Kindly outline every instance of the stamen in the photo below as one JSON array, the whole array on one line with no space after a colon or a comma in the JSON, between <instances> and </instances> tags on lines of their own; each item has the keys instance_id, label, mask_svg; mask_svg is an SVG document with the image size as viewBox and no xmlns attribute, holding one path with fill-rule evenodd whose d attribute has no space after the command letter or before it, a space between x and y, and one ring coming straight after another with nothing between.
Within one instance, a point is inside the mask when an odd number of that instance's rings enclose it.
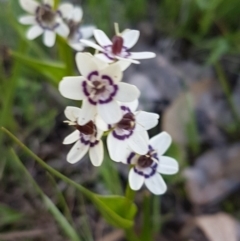
<instances>
[{"instance_id":1,"label":"stamen","mask_svg":"<svg viewBox=\"0 0 240 241\"><path fill-rule=\"evenodd\" d=\"M114 23L115 33L118 37L119 36L121 35L119 30L119 26L118 23Z\"/></svg>"}]
</instances>

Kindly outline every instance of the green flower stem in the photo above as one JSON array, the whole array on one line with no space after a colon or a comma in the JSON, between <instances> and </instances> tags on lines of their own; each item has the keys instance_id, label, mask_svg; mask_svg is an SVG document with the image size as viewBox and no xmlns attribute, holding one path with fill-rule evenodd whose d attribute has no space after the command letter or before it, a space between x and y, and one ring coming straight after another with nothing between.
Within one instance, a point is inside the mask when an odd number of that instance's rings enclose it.
<instances>
[{"instance_id":1,"label":"green flower stem","mask_svg":"<svg viewBox=\"0 0 240 241\"><path fill-rule=\"evenodd\" d=\"M221 65L219 62L216 62L214 65L218 78L219 81L226 97L229 105L231 109L232 114L234 118L237 123L237 125L240 125L240 117L235 107L234 102L233 102L231 93L229 83L228 85L228 81Z\"/></svg>"},{"instance_id":2,"label":"green flower stem","mask_svg":"<svg viewBox=\"0 0 240 241\"><path fill-rule=\"evenodd\" d=\"M132 229L126 229L125 232L126 238L130 241L140 241L136 234L134 230L134 228L130 228ZM135 191L131 189L129 183L128 183L126 188L125 195L126 198L133 202L135 197L136 193Z\"/></svg>"},{"instance_id":3,"label":"green flower stem","mask_svg":"<svg viewBox=\"0 0 240 241\"><path fill-rule=\"evenodd\" d=\"M135 196L136 192L130 188L130 186L128 182L125 193L125 197L129 199L130 201L134 201Z\"/></svg>"},{"instance_id":4,"label":"green flower stem","mask_svg":"<svg viewBox=\"0 0 240 241\"><path fill-rule=\"evenodd\" d=\"M50 173L66 182L67 183L74 186L77 189L81 192L89 199L95 202L96 201L92 193L85 188L79 185L56 170L48 165L41 159L35 154L30 150L19 140L10 132L5 128L3 126L1 129L13 140L30 156L35 159L38 163L40 165Z\"/></svg>"}]
</instances>

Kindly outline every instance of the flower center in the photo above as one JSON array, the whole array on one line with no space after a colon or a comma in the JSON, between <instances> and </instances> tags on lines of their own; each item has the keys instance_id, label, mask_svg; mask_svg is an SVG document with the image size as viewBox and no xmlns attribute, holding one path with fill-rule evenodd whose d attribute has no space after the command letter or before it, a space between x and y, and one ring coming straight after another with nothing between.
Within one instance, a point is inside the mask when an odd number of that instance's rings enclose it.
<instances>
[{"instance_id":1,"label":"flower center","mask_svg":"<svg viewBox=\"0 0 240 241\"><path fill-rule=\"evenodd\" d=\"M129 112L131 113L126 113L123 117L121 121L117 124L118 128L126 130L133 130L135 126L135 118L133 114L134 113Z\"/></svg>"},{"instance_id":2,"label":"flower center","mask_svg":"<svg viewBox=\"0 0 240 241\"><path fill-rule=\"evenodd\" d=\"M77 124L76 126L75 124L75 128L81 132L82 133L86 135L90 135L94 134L94 133L96 130L96 128L93 122L94 121L90 121L85 125L81 126Z\"/></svg>"},{"instance_id":3,"label":"flower center","mask_svg":"<svg viewBox=\"0 0 240 241\"><path fill-rule=\"evenodd\" d=\"M112 40L113 45L112 46L112 53L116 55L121 53L123 45L123 41L124 42L122 37L120 36L114 36Z\"/></svg>"},{"instance_id":4,"label":"flower center","mask_svg":"<svg viewBox=\"0 0 240 241\"><path fill-rule=\"evenodd\" d=\"M37 19L40 21L48 24L53 22L55 20L56 14L51 8L49 5L43 5L39 7L38 6L37 13Z\"/></svg>"},{"instance_id":5,"label":"flower center","mask_svg":"<svg viewBox=\"0 0 240 241\"><path fill-rule=\"evenodd\" d=\"M98 95L104 93L105 89L106 89L105 84L101 83L102 82L95 80L97 81L94 81L92 82L93 86L93 90L95 91L95 95Z\"/></svg>"},{"instance_id":6,"label":"flower center","mask_svg":"<svg viewBox=\"0 0 240 241\"><path fill-rule=\"evenodd\" d=\"M79 23L77 23L72 20L68 21L69 32L70 30L68 37L71 38L74 36L77 31L79 27Z\"/></svg>"},{"instance_id":7,"label":"flower center","mask_svg":"<svg viewBox=\"0 0 240 241\"><path fill-rule=\"evenodd\" d=\"M138 160L138 165L143 168L146 168L151 166L153 162L152 158L150 157L152 156L146 155L142 156L140 156Z\"/></svg>"}]
</instances>

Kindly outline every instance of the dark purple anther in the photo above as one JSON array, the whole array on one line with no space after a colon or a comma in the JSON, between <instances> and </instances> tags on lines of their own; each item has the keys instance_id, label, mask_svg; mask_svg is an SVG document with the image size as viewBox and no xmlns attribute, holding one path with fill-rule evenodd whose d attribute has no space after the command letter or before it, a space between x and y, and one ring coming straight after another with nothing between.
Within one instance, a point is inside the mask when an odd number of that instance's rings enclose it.
<instances>
[{"instance_id":1,"label":"dark purple anther","mask_svg":"<svg viewBox=\"0 0 240 241\"><path fill-rule=\"evenodd\" d=\"M120 53L121 53L123 45L123 41L124 42L122 37L118 36L114 36L112 40L113 45L112 46L112 53L116 55Z\"/></svg>"}]
</instances>

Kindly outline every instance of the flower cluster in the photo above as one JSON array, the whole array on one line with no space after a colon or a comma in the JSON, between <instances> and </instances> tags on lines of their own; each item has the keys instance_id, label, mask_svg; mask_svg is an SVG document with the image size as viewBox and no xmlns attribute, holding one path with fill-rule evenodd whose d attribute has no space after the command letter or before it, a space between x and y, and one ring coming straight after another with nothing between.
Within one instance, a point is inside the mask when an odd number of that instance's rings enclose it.
<instances>
[{"instance_id":1,"label":"flower cluster","mask_svg":"<svg viewBox=\"0 0 240 241\"><path fill-rule=\"evenodd\" d=\"M82 51L84 48L84 44L80 43L80 39L88 39L92 37L95 26L90 25L88 26L81 26L83 14L82 8L76 7L69 3L64 3L59 5L57 9L54 8L54 0L44 0L40 3L34 0L20 0L20 6L29 14L20 17L19 22L26 25L31 25L26 35L29 40L32 40L43 34L43 40L44 44L48 47L52 47L55 43L56 38L56 34L57 34L66 39L71 47L77 51Z\"/></svg>"},{"instance_id":2,"label":"flower cluster","mask_svg":"<svg viewBox=\"0 0 240 241\"><path fill-rule=\"evenodd\" d=\"M135 86L122 81L123 73L132 63L139 64L139 59L146 59L155 57L155 53L147 52L131 52L130 50L136 43L140 34L138 30L126 30L120 33L117 25L115 25L115 35L110 40L104 32L91 26L87 28L79 28L83 13L81 8L65 3L61 4L56 10L53 6L53 0L43 0L43 3L38 3L33 0L19 0L22 6L30 15L21 17L19 22L32 25L27 34L28 39L33 39L43 33L44 37L44 43L48 46L54 45L56 33L69 39L69 43L76 51L82 51L85 46L91 47L97 50L95 55L80 52L76 54L76 65L81 75L64 77L59 84L59 90L62 96L69 99L81 101L81 108L69 106L65 109L66 122L76 129L64 139L63 144L74 144L67 156L67 161L72 164L80 161L85 154L89 152L90 160L94 166L100 166L104 159L104 144L102 137L107 136L106 143L110 158L114 161L130 165L129 180L130 187L134 190L139 190L144 183L151 192L157 195L162 194L167 190L166 185L160 174L175 174L178 170L178 164L175 159L163 155L171 144L171 136L164 131L150 139L147 131L158 124L159 114L146 112L138 109L138 99L140 95L139 89ZM87 40L93 34L97 43Z\"/></svg>"}]
</instances>

